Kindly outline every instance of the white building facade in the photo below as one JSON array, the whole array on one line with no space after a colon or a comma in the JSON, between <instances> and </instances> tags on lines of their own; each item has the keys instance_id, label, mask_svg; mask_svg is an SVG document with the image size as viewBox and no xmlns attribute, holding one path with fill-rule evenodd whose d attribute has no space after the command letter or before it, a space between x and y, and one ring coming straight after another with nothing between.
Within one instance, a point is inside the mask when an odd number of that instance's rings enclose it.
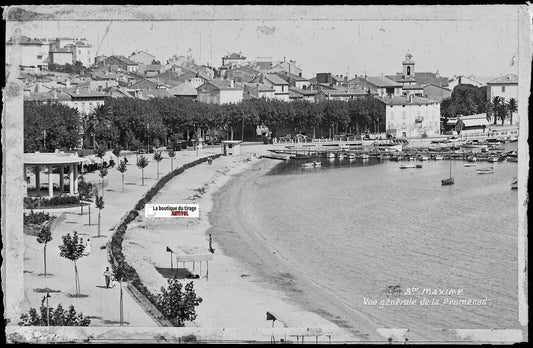
<instances>
[{"instance_id":1,"label":"white building facade","mask_svg":"<svg viewBox=\"0 0 533 348\"><path fill-rule=\"evenodd\" d=\"M412 96L398 96L400 97L384 98L380 99L386 104L386 125L387 133L398 138L412 138L428 136L436 136L440 134L440 103L429 99Z\"/></svg>"}]
</instances>

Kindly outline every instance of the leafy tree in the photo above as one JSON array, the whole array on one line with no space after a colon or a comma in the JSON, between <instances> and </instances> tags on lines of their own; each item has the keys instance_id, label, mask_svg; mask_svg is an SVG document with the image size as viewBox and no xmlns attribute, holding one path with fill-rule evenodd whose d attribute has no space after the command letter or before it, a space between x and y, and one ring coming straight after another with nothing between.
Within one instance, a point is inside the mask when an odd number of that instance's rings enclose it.
<instances>
[{"instance_id":1,"label":"leafy tree","mask_svg":"<svg viewBox=\"0 0 533 348\"><path fill-rule=\"evenodd\" d=\"M116 169L121 173L122 177L122 192L126 191L125 190L124 178L124 174L127 170L127 168L126 161L122 160L124 161L119 161L121 162L117 165Z\"/></svg>"},{"instance_id":2,"label":"leafy tree","mask_svg":"<svg viewBox=\"0 0 533 348\"><path fill-rule=\"evenodd\" d=\"M99 209L98 218L98 230L97 228L98 233L97 236L100 237L101 216L101 211L104 207L104 205L103 196L98 196L95 201L95 206Z\"/></svg>"},{"instance_id":3,"label":"leafy tree","mask_svg":"<svg viewBox=\"0 0 533 348\"><path fill-rule=\"evenodd\" d=\"M105 155L106 150L105 147L101 146L97 146L94 150L94 154L99 158L100 158L101 163L100 166L103 166L103 158Z\"/></svg>"},{"instance_id":4,"label":"leafy tree","mask_svg":"<svg viewBox=\"0 0 533 348\"><path fill-rule=\"evenodd\" d=\"M518 111L518 107L517 102L515 98L511 98L507 103L506 106L510 116L510 124L514 123L513 122L513 117L512 119L513 113L514 113Z\"/></svg>"},{"instance_id":5,"label":"leafy tree","mask_svg":"<svg viewBox=\"0 0 533 348\"><path fill-rule=\"evenodd\" d=\"M78 194L80 205L81 210L80 215L83 215L83 201L87 201L91 199L93 195L94 190L94 186L92 183L85 181L84 177L82 176L81 175L78 179Z\"/></svg>"},{"instance_id":6,"label":"leafy tree","mask_svg":"<svg viewBox=\"0 0 533 348\"><path fill-rule=\"evenodd\" d=\"M82 257L85 246L81 244L78 238L77 232L75 230L72 237L69 232L67 235L62 236L63 244L59 246L60 252L60 256L72 261L74 264L75 275L76 291L76 296L79 296L80 290L79 278L77 266L77 260Z\"/></svg>"},{"instance_id":7,"label":"leafy tree","mask_svg":"<svg viewBox=\"0 0 533 348\"><path fill-rule=\"evenodd\" d=\"M123 304L123 292L122 283L128 280L133 278L133 269L128 265L123 262L118 262L118 264L114 267L113 272L113 276L115 280L119 282L120 286L120 307L119 305L120 311L120 325L122 326L124 321Z\"/></svg>"},{"instance_id":8,"label":"leafy tree","mask_svg":"<svg viewBox=\"0 0 533 348\"><path fill-rule=\"evenodd\" d=\"M143 155L142 155L138 158L137 162L137 166L141 169L142 173L142 186L144 186L144 168L148 166L149 162L149 160Z\"/></svg>"},{"instance_id":9,"label":"leafy tree","mask_svg":"<svg viewBox=\"0 0 533 348\"><path fill-rule=\"evenodd\" d=\"M102 190L101 188L102 194L103 197L104 195L104 181L105 175L106 177L108 173L108 169L105 167L101 167L99 170L99 176L100 176L102 180L101 179L101 184Z\"/></svg>"},{"instance_id":10,"label":"leafy tree","mask_svg":"<svg viewBox=\"0 0 533 348\"><path fill-rule=\"evenodd\" d=\"M162 156L161 152L157 151L155 152L154 153L153 158L157 163L157 178L159 181L159 164L162 159L163 159Z\"/></svg>"},{"instance_id":11,"label":"leafy tree","mask_svg":"<svg viewBox=\"0 0 533 348\"><path fill-rule=\"evenodd\" d=\"M122 147L120 145L116 145L118 146L115 146L112 152L117 158L118 161L118 158L122 150Z\"/></svg>"},{"instance_id":12,"label":"leafy tree","mask_svg":"<svg viewBox=\"0 0 533 348\"><path fill-rule=\"evenodd\" d=\"M78 146L81 123L76 109L71 108L62 104L51 102L47 103L27 101L24 104L24 110L23 114L24 120L24 152L33 152L37 151L46 152L52 152L56 149L67 149L74 148Z\"/></svg>"},{"instance_id":13,"label":"leafy tree","mask_svg":"<svg viewBox=\"0 0 533 348\"><path fill-rule=\"evenodd\" d=\"M46 223L42 225L37 236L37 242L41 244L45 244L43 245L44 259L44 275L46 278L47 274L47 270L46 253L47 244L53 239L50 227L50 224Z\"/></svg>"},{"instance_id":14,"label":"leafy tree","mask_svg":"<svg viewBox=\"0 0 533 348\"><path fill-rule=\"evenodd\" d=\"M171 160L171 171L173 171L173 161L175 156L175 152L173 148L170 148L167 152L168 155Z\"/></svg>"},{"instance_id":15,"label":"leafy tree","mask_svg":"<svg viewBox=\"0 0 533 348\"><path fill-rule=\"evenodd\" d=\"M68 312L64 310L60 303L55 310L52 308L47 308L44 304L44 299L40 307L40 312L39 314L35 308L30 308L29 312L21 315L20 319L19 326L47 326L48 324L51 326L89 326L91 321L88 317L83 316L83 313L76 313L74 306L70 304Z\"/></svg>"},{"instance_id":16,"label":"leafy tree","mask_svg":"<svg viewBox=\"0 0 533 348\"><path fill-rule=\"evenodd\" d=\"M196 296L194 289L194 285L192 281L186 284L184 288L182 284L176 279L168 279L168 288L161 287L161 292L158 296L158 305L163 315L168 319L176 322L177 326L180 327L184 326L184 321L194 321L197 317L196 310L195 308L203 301L202 298Z\"/></svg>"}]
</instances>

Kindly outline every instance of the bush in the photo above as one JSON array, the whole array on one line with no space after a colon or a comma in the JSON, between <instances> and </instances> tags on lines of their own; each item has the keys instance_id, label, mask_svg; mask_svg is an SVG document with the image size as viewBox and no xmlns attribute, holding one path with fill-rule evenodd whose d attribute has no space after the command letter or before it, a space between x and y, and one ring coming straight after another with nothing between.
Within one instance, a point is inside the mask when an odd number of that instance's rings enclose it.
<instances>
[{"instance_id":1,"label":"bush","mask_svg":"<svg viewBox=\"0 0 533 348\"><path fill-rule=\"evenodd\" d=\"M24 214L24 224L25 226L30 225L40 225L47 221L52 221L55 217L56 216L51 216L47 213L41 212L35 213L33 212L29 214L28 215Z\"/></svg>"},{"instance_id":2,"label":"bush","mask_svg":"<svg viewBox=\"0 0 533 348\"><path fill-rule=\"evenodd\" d=\"M57 308L58 309L49 308L47 313L47 309L44 303L44 298L40 308L40 312L39 314L35 308L30 308L28 314L22 314L20 318L22 320L17 324L20 326L47 326L49 321L49 326L89 326L91 320L83 315L82 313L77 314L73 305L70 305L69 310L65 311L60 303Z\"/></svg>"}]
</instances>

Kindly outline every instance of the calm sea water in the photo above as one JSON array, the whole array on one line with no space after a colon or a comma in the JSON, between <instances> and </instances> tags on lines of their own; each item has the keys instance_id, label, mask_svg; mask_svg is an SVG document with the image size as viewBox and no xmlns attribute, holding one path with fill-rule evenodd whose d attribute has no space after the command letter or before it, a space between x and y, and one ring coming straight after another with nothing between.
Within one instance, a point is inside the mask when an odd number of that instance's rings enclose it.
<instances>
[{"instance_id":1,"label":"calm sea water","mask_svg":"<svg viewBox=\"0 0 533 348\"><path fill-rule=\"evenodd\" d=\"M464 167L462 160L452 161L452 173L455 178L455 185L441 186L441 179L448 177L450 161L426 161L421 169L399 169L400 162L369 160L322 160L322 168L301 168L302 161L289 161L278 165L269 174L258 178L252 196L270 198L256 202L256 219L264 238L272 243L289 264L297 265L305 277L313 280L316 286L342 306L355 309L382 327L408 327L426 330L464 328L518 328L517 269L517 191L510 188L511 181L518 175L517 163L504 162L494 163L494 174L478 175L475 168L491 166L486 162L479 162L476 167ZM400 285L403 292L398 298L417 302L408 306L380 306L381 300L394 299L383 292L388 285ZM420 293L424 289L462 289L462 295L429 295ZM486 300L486 305L444 305L445 298L453 300L465 299ZM406 295L407 288L418 288L418 294ZM378 301L376 305L365 305L365 298ZM430 300L430 306L419 305L424 298ZM507 144L508 150L516 149L516 144Z\"/></svg>"}]
</instances>

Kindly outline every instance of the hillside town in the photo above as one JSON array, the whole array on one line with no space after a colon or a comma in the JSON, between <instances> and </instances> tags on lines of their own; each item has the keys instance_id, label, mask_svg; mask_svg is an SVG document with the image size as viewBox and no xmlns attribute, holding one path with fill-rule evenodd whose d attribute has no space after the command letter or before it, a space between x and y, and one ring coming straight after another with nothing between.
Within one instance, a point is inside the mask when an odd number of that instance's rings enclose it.
<instances>
[{"instance_id":1,"label":"hillside town","mask_svg":"<svg viewBox=\"0 0 533 348\"><path fill-rule=\"evenodd\" d=\"M129 54L107 56L99 54L97 47L83 38L66 38L40 39L23 36L6 42L6 50L17 48L21 57L19 80L24 83L24 101L57 102L76 109L82 117L87 116L108 99L132 98L143 100L158 98L183 98L209 104L237 104L244 100L257 99L319 103L323 101L348 101L372 97L384 106L378 119L377 129L365 129L361 131L397 138L430 137L453 133L457 124L464 124L463 134L485 132L491 124L516 128L520 122L517 115L518 91L518 76L513 74L489 76L441 76L437 66L434 72L417 71L413 54L407 53L403 61L398 56L398 72L377 76L339 74L335 72L323 72L309 77L296 62L285 57L249 59L241 53L233 52L221 57L220 66L198 64L190 52L185 56L172 56L162 62L157 56L145 51L133 51ZM475 93L474 103L478 106L466 114L453 105L452 99L472 98ZM467 86L480 92L460 91L460 86ZM286 134L276 134L276 136L295 136L288 129ZM334 130L328 137L336 135ZM454 103L467 103L463 100Z\"/></svg>"}]
</instances>

